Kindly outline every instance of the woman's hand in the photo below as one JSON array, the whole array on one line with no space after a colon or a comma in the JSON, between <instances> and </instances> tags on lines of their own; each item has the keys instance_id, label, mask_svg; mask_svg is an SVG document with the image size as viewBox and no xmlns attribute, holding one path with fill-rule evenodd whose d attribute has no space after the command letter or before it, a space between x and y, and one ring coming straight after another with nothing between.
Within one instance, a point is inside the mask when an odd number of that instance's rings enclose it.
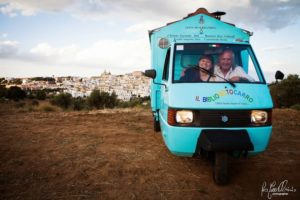
<instances>
[{"instance_id":1,"label":"woman's hand","mask_svg":"<svg viewBox=\"0 0 300 200\"><path fill-rule=\"evenodd\" d=\"M186 67L181 73L181 77L183 77L184 76L187 69Z\"/></svg>"}]
</instances>

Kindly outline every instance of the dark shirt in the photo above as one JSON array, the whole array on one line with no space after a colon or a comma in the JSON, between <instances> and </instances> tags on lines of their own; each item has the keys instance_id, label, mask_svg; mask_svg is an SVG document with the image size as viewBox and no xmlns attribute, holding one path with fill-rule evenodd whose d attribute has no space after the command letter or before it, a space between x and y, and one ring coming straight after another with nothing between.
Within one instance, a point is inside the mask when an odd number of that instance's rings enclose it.
<instances>
[{"instance_id":1,"label":"dark shirt","mask_svg":"<svg viewBox=\"0 0 300 200\"><path fill-rule=\"evenodd\" d=\"M211 76L210 75L207 81L204 81L201 79L199 71L201 69L191 68L187 68L184 74L185 75L180 78L181 83L182 82L208 82L210 80Z\"/></svg>"}]
</instances>

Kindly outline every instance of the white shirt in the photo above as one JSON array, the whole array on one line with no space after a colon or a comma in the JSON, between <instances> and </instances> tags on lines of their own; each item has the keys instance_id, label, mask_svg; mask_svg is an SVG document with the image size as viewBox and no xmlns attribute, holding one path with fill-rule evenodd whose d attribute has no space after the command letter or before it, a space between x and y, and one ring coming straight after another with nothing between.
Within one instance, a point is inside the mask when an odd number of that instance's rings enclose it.
<instances>
[{"instance_id":1,"label":"white shirt","mask_svg":"<svg viewBox=\"0 0 300 200\"><path fill-rule=\"evenodd\" d=\"M231 67L230 69L224 77L224 75L220 68L220 66L216 65L215 67L214 74L216 74L215 81L218 82L224 82L224 80L225 79L227 79L228 80L235 76L248 79L250 81L254 81L254 79L247 74L245 72L242 67L238 66L235 67L233 71ZM219 77L223 77L221 78Z\"/></svg>"}]
</instances>

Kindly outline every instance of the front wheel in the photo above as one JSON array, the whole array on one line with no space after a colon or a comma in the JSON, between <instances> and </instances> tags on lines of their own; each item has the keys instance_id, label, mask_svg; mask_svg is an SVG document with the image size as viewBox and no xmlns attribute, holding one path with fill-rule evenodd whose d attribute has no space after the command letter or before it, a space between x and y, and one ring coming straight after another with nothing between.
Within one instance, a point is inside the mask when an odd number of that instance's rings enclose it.
<instances>
[{"instance_id":1,"label":"front wheel","mask_svg":"<svg viewBox=\"0 0 300 200\"><path fill-rule=\"evenodd\" d=\"M219 185L223 185L227 183L228 183L228 153L226 152L215 152L215 158L213 170L213 175L215 183Z\"/></svg>"}]
</instances>

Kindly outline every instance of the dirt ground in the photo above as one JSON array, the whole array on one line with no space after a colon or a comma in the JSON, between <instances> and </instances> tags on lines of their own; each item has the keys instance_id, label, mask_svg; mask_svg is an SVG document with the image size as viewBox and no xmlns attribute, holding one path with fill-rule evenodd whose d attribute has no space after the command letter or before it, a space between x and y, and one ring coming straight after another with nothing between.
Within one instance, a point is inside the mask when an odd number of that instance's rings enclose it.
<instances>
[{"instance_id":1,"label":"dirt ground","mask_svg":"<svg viewBox=\"0 0 300 200\"><path fill-rule=\"evenodd\" d=\"M269 147L266 152L255 157L230 160L230 183L225 186L218 186L214 184L212 177L212 166L210 162L201 158L192 158L178 157L171 154L164 145L161 135L153 132L151 112L146 109L133 109L69 112L26 112L8 108L2 104L0 108L0 199L172 199L267 199L267 193L261 193L265 181L267 189L272 182L276 180L276 187L281 182L287 180L287 187L294 191L285 196L273 196L272 199L300 199L300 112L293 110L273 110L273 135Z\"/></svg>"}]
</instances>

